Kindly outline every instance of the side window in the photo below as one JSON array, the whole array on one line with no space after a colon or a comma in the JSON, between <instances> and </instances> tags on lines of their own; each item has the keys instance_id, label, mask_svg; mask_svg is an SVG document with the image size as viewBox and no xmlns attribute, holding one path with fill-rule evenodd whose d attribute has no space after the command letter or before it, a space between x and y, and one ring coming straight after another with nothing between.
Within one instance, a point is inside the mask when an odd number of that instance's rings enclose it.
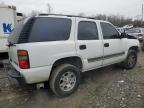
<instances>
[{"instance_id":1,"label":"side window","mask_svg":"<svg viewBox=\"0 0 144 108\"><path fill-rule=\"evenodd\" d=\"M80 23L79 21L78 30L78 40L98 40L98 32L97 27L95 22L87 21L81 21Z\"/></svg>"},{"instance_id":2,"label":"side window","mask_svg":"<svg viewBox=\"0 0 144 108\"><path fill-rule=\"evenodd\" d=\"M104 40L105 39L115 39L119 37L119 33L118 32L111 24L102 22L100 23L102 30Z\"/></svg>"}]
</instances>

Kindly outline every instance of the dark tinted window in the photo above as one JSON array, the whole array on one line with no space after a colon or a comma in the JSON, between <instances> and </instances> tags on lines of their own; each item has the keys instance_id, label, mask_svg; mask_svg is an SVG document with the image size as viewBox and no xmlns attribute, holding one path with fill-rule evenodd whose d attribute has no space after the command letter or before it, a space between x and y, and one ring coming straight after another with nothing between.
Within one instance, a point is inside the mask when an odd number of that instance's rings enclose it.
<instances>
[{"instance_id":1,"label":"dark tinted window","mask_svg":"<svg viewBox=\"0 0 144 108\"><path fill-rule=\"evenodd\" d=\"M8 42L11 43L18 43L18 41L19 37L24 25L23 26L23 21L20 21L16 26L9 37L8 38Z\"/></svg>"},{"instance_id":2,"label":"dark tinted window","mask_svg":"<svg viewBox=\"0 0 144 108\"><path fill-rule=\"evenodd\" d=\"M118 32L111 24L102 22L100 23L101 25L103 36L104 39L114 39L119 37L119 33Z\"/></svg>"},{"instance_id":3,"label":"dark tinted window","mask_svg":"<svg viewBox=\"0 0 144 108\"><path fill-rule=\"evenodd\" d=\"M85 21L81 21L78 26L78 40L94 40L98 39L98 32L97 27L95 22Z\"/></svg>"},{"instance_id":4,"label":"dark tinted window","mask_svg":"<svg viewBox=\"0 0 144 108\"><path fill-rule=\"evenodd\" d=\"M29 38L29 42L39 42L48 41L52 41L67 40L69 38L71 29L71 21L70 19L60 18L52 18L48 17L50 18L38 18L36 19L30 34Z\"/></svg>"}]
</instances>

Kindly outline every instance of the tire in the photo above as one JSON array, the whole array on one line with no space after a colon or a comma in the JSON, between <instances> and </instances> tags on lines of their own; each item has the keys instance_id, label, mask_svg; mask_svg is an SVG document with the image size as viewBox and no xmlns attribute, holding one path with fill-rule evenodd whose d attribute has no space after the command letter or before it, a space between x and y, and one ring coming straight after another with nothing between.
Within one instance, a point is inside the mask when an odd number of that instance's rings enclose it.
<instances>
[{"instance_id":1,"label":"tire","mask_svg":"<svg viewBox=\"0 0 144 108\"><path fill-rule=\"evenodd\" d=\"M135 66L137 62L137 51L133 50L130 49L128 52L127 58L125 59L126 60L121 63L121 67L127 69L133 69Z\"/></svg>"},{"instance_id":2,"label":"tire","mask_svg":"<svg viewBox=\"0 0 144 108\"><path fill-rule=\"evenodd\" d=\"M50 83L50 87L55 94L56 96L61 97L65 97L70 95L75 92L78 88L80 81L80 72L78 68L70 64L63 64L61 65L54 69L54 70L51 75L49 83Z\"/></svg>"}]
</instances>

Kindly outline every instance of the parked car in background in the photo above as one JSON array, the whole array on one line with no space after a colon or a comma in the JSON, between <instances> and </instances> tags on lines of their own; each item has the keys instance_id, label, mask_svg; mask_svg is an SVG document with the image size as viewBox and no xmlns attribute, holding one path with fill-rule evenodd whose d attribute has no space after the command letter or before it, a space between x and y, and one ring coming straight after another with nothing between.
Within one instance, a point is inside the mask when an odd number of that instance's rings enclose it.
<instances>
[{"instance_id":1,"label":"parked car in background","mask_svg":"<svg viewBox=\"0 0 144 108\"><path fill-rule=\"evenodd\" d=\"M126 31L126 33L130 35L134 36L141 42L143 42L144 40L144 28L133 28Z\"/></svg>"},{"instance_id":2,"label":"parked car in background","mask_svg":"<svg viewBox=\"0 0 144 108\"><path fill-rule=\"evenodd\" d=\"M133 25L131 24L127 24L129 25L125 25L122 27L116 27L117 30L121 33L125 33L127 29L128 31L129 29L133 28Z\"/></svg>"},{"instance_id":3,"label":"parked car in background","mask_svg":"<svg viewBox=\"0 0 144 108\"><path fill-rule=\"evenodd\" d=\"M124 33L125 31L126 30L122 27L118 27L116 28L120 33Z\"/></svg>"}]
</instances>

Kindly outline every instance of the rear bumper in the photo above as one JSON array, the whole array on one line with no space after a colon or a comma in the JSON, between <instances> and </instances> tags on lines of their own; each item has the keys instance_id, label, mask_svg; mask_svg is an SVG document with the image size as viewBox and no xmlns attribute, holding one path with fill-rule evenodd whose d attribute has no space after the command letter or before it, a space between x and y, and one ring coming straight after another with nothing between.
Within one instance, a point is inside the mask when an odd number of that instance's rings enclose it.
<instances>
[{"instance_id":1,"label":"rear bumper","mask_svg":"<svg viewBox=\"0 0 144 108\"><path fill-rule=\"evenodd\" d=\"M18 73L17 69L16 71L12 65L11 67L11 71L8 72L8 75L12 78L16 79L19 83L26 83L25 79L20 73L19 71Z\"/></svg>"},{"instance_id":2,"label":"rear bumper","mask_svg":"<svg viewBox=\"0 0 144 108\"><path fill-rule=\"evenodd\" d=\"M12 65L14 69L11 69L14 71L11 73L9 73L10 76L16 79L21 82L24 82L28 84L40 83L43 82L48 81L50 75L51 69L52 66L47 66L34 68L26 69L19 69L16 65L12 64Z\"/></svg>"}]
</instances>

